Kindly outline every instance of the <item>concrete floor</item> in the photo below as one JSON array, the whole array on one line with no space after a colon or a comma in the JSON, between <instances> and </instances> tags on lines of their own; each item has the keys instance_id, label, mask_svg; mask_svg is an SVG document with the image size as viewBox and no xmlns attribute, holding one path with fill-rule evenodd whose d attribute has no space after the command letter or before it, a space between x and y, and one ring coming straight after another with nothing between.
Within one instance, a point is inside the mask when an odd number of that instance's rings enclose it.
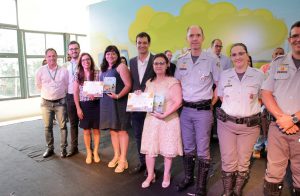
<instances>
[{"instance_id":1,"label":"concrete floor","mask_svg":"<svg viewBox=\"0 0 300 196\"><path fill-rule=\"evenodd\" d=\"M186 195L190 192L193 192L193 187L182 193L175 192L175 185L182 179L183 175L182 161L181 157L175 158L173 163L171 184L169 188L165 189L161 188L162 177L163 173L163 162L160 156L156 162L157 176L157 181L147 189L142 189L141 184L144 179L143 174L131 175L126 171L120 175L115 173L107 165L113 155L109 136L108 132L102 132L100 154L101 158L101 162L97 164L86 165L83 141L81 131L79 137L79 146L80 154L70 158L61 159L59 156L59 132L56 125L54 131L55 139L56 155L46 159L42 157L45 147L43 124L42 120L34 120L0 127L0 196L87 196L91 195L110 196L141 196L164 195L168 196L179 195ZM260 159L252 161L250 179L244 189L244 196L259 196L263 195L263 178L266 164L265 159ZM213 162L209 176L208 191L208 196L219 196L222 192L222 182L220 176L220 160L219 149L217 141L212 141L211 147L211 151ZM131 135L128 156L129 168L132 168L137 162L137 154L133 136L130 130ZM289 190L290 182L285 182L282 196L290 196Z\"/></svg>"}]
</instances>

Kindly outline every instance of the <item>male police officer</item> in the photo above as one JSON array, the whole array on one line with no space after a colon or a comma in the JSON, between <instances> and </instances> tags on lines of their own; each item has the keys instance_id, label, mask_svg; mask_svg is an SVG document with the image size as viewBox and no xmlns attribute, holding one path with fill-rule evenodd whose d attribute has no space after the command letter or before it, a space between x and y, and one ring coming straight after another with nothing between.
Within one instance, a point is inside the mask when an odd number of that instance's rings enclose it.
<instances>
[{"instance_id":1,"label":"male police officer","mask_svg":"<svg viewBox=\"0 0 300 196\"><path fill-rule=\"evenodd\" d=\"M300 112L300 60L300 20L291 26L288 40L291 46L292 51L284 56L280 56L271 63L269 75L262 87L262 94L263 102L274 118L269 127L268 138L268 163L265 176L264 193L266 196L280 195L289 159L292 176L295 195L300 195L300 137L299 126Z\"/></svg>"},{"instance_id":2,"label":"male police officer","mask_svg":"<svg viewBox=\"0 0 300 196\"><path fill-rule=\"evenodd\" d=\"M219 75L219 70L216 65L216 59L206 52L202 51L201 47L204 39L203 29L195 24L187 28L187 38L191 51L181 56L178 60L176 68L175 77L181 81L183 94L183 108L181 113L180 120L184 150L184 157L183 157L185 177L183 181L177 185L177 190L180 191L194 183L194 175L195 155L198 155L198 172L196 190L196 195L206 195L206 180L210 164L210 152L209 148L211 127L212 123L212 113L211 108L213 93L212 89L213 83L218 81Z\"/></svg>"}]
</instances>

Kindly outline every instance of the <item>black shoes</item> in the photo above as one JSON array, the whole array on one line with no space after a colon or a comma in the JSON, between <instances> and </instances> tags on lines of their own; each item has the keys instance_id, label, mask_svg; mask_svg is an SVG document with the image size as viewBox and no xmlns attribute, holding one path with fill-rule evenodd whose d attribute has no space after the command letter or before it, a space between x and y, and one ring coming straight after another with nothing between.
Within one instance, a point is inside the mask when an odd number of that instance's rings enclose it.
<instances>
[{"instance_id":1,"label":"black shoes","mask_svg":"<svg viewBox=\"0 0 300 196\"><path fill-rule=\"evenodd\" d=\"M68 152L66 156L69 157L70 157L79 153L78 148L76 148L72 149L69 153Z\"/></svg>"},{"instance_id":2,"label":"black shoes","mask_svg":"<svg viewBox=\"0 0 300 196\"><path fill-rule=\"evenodd\" d=\"M67 152L66 149L63 149L61 152L60 156L61 158L65 158L67 156Z\"/></svg>"},{"instance_id":3,"label":"black shoes","mask_svg":"<svg viewBox=\"0 0 300 196\"><path fill-rule=\"evenodd\" d=\"M137 166L130 171L128 172L131 174L136 174L142 172L146 170L146 165L144 164L138 164Z\"/></svg>"},{"instance_id":4,"label":"black shoes","mask_svg":"<svg viewBox=\"0 0 300 196\"><path fill-rule=\"evenodd\" d=\"M53 155L54 153L53 149L48 149L44 152L43 157L43 158L47 158Z\"/></svg>"}]
</instances>

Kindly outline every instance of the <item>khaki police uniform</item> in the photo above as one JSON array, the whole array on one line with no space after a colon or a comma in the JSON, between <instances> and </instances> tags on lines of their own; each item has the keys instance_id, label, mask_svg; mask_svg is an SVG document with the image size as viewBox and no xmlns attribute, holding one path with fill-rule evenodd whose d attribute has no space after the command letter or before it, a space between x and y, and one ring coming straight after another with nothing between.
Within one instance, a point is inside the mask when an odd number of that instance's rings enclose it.
<instances>
[{"instance_id":1,"label":"khaki police uniform","mask_svg":"<svg viewBox=\"0 0 300 196\"><path fill-rule=\"evenodd\" d=\"M268 135L268 155L267 157L268 161L265 179L267 182L274 183L281 183L284 178L289 159L291 164L290 167L292 172L293 186L299 189L300 187L300 131L292 135L288 135L281 132L275 122L270 123ZM289 54L277 58L271 63L268 77L261 88L264 90L271 91L278 106L284 113L290 115L300 111L300 70L296 68L292 58L292 53L287 53Z\"/></svg>"},{"instance_id":2,"label":"khaki police uniform","mask_svg":"<svg viewBox=\"0 0 300 196\"><path fill-rule=\"evenodd\" d=\"M221 107L227 115L237 119L254 116L260 113L261 104L259 100L260 96L260 89L264 79L264 76L262 72L252 67L248 67L241 81L234 68L222 72L218 87L218 96L223 98L222 106ZM226 172L244 171L248 171L250 163L250 159L252 152L252 148L255 143L260 131L259 125L251 126L247 125L247 121L241 122L228 120L224 122L218 119L218 133L222 162L222 170Z\"/></svg>"}]
</instances>

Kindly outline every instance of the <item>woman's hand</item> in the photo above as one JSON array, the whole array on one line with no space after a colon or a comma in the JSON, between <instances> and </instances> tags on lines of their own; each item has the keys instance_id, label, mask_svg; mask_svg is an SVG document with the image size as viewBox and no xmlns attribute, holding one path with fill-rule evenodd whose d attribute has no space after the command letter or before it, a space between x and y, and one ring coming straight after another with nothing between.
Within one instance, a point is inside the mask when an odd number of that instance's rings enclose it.
<instances>
[{"instance_id":1,"label":"woman's hand","mask_svg":"<svg viewBox=\"0 0 300 196\"><path fill-rule=\"evenodd\" d=\"M90 100L94 100L95 99L94 95L88 94L90 95L87 95Z\"/></svg>"},{"instance_id":2,"label":"woman's hand","mask_svg":"<svg viewBox=\"0 0 300 196\"><path fill-rule=\"evenodd\" d=\"M108 96L113 99L117 99L115 100L119 99L119 98L118 94L112 93L107 93L107 97Z\"/></svg>"},{"instance_id":3,"label":"woman's hand","mask_svg":"<svg viewBox=\"0 0 300 196\"><path fill-rule=\"evenodd\" d=\"M82 112L81 108L78 108L77 110L77 114L79 119L82 120L84 116L83 114L83 110Z\"/></svg>"},{"instance_id":4,"label":"woman's hand","mask_svg":"<svg viewBox=\"0 0 300 196\"><path fill-rule=\"evenodd\" d=\"M155 111L153 112L152 112L149 114L159 119L164 120L162 119L166 118L166 115L163 113L159 113Z\"/></svg>"},{"instance_id":5,"label":"woman's hand","mask_svg":"<svg viewBox=\"0 0 300 196\"><path fill-rule=\"evenodd\" d=\"M136 90L133 92L137 95L141 95L142 91L140 90Z\"/></svg>"}]
</instances>

